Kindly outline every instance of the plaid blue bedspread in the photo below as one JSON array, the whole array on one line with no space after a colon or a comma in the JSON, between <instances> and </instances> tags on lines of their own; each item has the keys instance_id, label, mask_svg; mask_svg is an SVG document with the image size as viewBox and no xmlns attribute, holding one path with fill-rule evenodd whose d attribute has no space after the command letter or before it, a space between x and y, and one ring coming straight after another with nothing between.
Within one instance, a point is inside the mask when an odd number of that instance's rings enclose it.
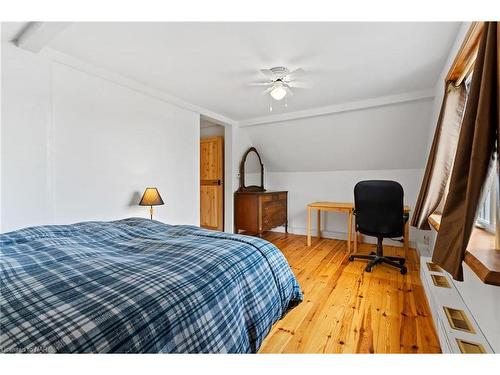
<instances>
[{"instance_id":1,"label":"plaid blue bedspread","mask_svg":"<svg viewBox=\"0 0 500 375\"><path fill-rule=\"evenodd\" d=\"M156 353L241 353L256 352L273 324L302 300L302 292L284 256L274 245L262 239L205 230L192 226L173 226L145 219L131 218L112 222L86 222L75 224L32 227L0 235L1 255L0 324L0 352L48 352L79 353L83 352Z\"/></svg>"}]
</instances>

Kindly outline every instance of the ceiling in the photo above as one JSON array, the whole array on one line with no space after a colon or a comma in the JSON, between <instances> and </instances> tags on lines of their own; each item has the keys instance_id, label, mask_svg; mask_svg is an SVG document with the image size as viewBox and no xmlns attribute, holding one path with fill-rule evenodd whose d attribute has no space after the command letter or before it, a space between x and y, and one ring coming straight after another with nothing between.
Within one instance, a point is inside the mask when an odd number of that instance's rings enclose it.
<instances>
[{"instance_id":1,"label":"ceiling","mask_svg":"<svg viewBox=\"0 0 500 375\"><path fill-rule=\"evenodd\" d=\"M295 95L288 100L288 108L284 108L281 102L273 106L273 114L303 110L383 96L428 89L434 87L459 29L460 23L212 23L166 23L162 22L92 23L72 23L50 42L49 47L96 65L113 71L191 103L238 121L269 115L269 96L261 95L262 87L249 87L246 83L265 79L258 69L284 65L292 70L301 67L309 73L308 78L315 86L311 89L294 90Z\"/></svg>"},{"instance_id":2,"label":"ceiling","mask_svg":"<svg viewBox=\"0 0 500 375\"><path fill-rule=\"evenodd\" d=\"M16 38L19 34L28 24L27 22L2 22L1 25L1 40L2 42L11 41Z\"/></svg>"}]
</instances>

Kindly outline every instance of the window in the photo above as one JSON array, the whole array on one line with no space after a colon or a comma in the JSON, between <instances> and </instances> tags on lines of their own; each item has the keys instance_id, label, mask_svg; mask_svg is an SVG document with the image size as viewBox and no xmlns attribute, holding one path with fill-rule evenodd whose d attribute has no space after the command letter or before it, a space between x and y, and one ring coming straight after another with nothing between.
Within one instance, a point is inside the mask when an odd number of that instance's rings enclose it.
<instances>
[{"instance_id":1,"label":"window","mask_svg":"<svg viewBox=\"0 0 500 375\"><path fill-rule=\"evenodd\" d=\"M496 227L495 228L496 212L496 196L498 180L498 176L496 172L498 170L495 162L493 166L493 172L487 182L485 194L483 195L483 199L484 198L479 207L476 222L476 226L483 228L491 233L495 233Z\"/></svg>"},{"instance_id":2,"label":"window","mask_svg":"<svg viewBox=\"0 0 500 375\"><path fill-rule=\"evenodd\" d=\"M494 212L495 212L493 204L494 200L493 194L492 194L494 190L492 185L483 202L480 206L477 219L476 221L476 225L485 229L491 232L494 232L495 222L495 217Z\"/></svg>"},{"instance_id":3,"label":"window","mask_svg":"<svg viewBox=\"0 0 500 375\"><path fill-rule=\"evenodd\" d=\"M483 200L480 204L477 215L476 226L484 229L491 233L495 233L496 207L495 197L496 191L496 186L498 179L497 173L494 173L498 170L496 165L497 161L495 160L493 163L492 168L493 172L489 177L486 183L486 190L483 196ZM469 94L472 77L472 72L466 77L465 82L467 92Z\"/></svg>"}]
</instances>

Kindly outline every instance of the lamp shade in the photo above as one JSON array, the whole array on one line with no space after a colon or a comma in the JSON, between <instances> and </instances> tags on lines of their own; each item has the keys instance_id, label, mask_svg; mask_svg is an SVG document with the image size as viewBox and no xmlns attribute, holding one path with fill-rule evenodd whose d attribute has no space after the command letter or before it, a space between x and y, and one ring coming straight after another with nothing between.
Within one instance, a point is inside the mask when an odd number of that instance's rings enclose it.
<instances>
[{"instance_id":1,"label":"lamp shade","mask_svg":"<svg viewBox=\"0 0 500 375\"><path fill-rule=\"evenodd\" d=\"M164 205L164 203L161 197L157 188L153 187L148 187L144 192L140 202L139 201L139 205L143 206L147 206Z\"/></svg>"}]
</instances>

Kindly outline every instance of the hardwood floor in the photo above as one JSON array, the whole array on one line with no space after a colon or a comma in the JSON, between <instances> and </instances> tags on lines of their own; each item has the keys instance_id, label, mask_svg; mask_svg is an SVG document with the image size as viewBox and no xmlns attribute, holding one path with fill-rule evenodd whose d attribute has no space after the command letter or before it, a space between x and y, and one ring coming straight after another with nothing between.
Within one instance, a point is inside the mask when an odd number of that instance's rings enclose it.
<instances>
[{"instance_id":1,"label":"hardwood floor","mask_svg":"<svg viewBox=\"0 0 500 375\"><path fill-rule=\"evenodd\" d=\"M410 249L407 261L408 273L404 276L396 269L386 265L380 265L374 268L371 273L363 273L366 262L359 260L348 262L347 246L345 241L326 239L313 239L312 246L306 247L306 236L271 232L266 232L263 237L276 245L285 255L304 292L304 301L274 325L270 333L261 346L259 353L440 353L440 348L430 311L419 276L418 256L414 249ZM403 248L384 246L384 254L403 256ZM362 244L359 253L368 253L374 250L375 245Z\"/></svg>"}]
</instances>

